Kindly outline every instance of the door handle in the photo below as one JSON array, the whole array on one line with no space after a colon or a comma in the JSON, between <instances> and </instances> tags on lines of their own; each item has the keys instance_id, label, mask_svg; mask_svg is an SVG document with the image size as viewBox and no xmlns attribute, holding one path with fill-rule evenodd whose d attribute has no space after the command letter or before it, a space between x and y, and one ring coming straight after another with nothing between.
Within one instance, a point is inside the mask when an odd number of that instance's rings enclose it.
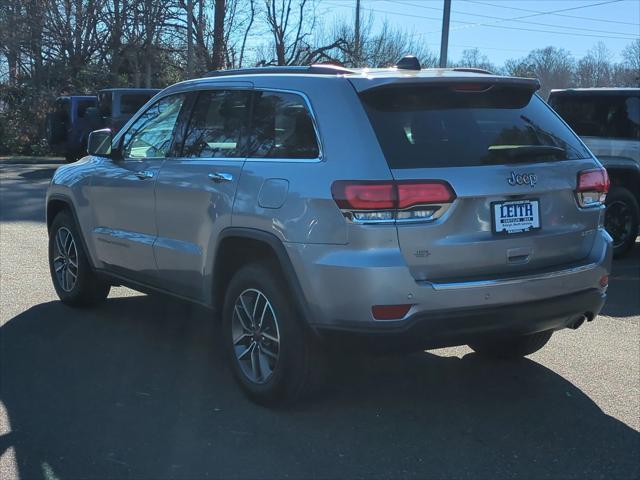
<instances>
[{"instance_id":1,"label":"door handle","mask_svg":"<svg viewBox=\"0 0 640 480\"><path fill-rule=\"evenodd\" d=\"M147 171L137 171L139 172L135 172L135 176L141 180L153 178L154 174L153 172Z\"/></svg>"},{"instance_id":2,"label":"door handle","mask_svg":"<svg viewBox=\"0 0 640 480\"><path fill-rule=\"evenodd\" d=\"M216 172L212 173L209 173L208 176L212 181L216 183L229 182L233 180L233 175L228 173L225 173Z\"/></svg>"}]
</instances>

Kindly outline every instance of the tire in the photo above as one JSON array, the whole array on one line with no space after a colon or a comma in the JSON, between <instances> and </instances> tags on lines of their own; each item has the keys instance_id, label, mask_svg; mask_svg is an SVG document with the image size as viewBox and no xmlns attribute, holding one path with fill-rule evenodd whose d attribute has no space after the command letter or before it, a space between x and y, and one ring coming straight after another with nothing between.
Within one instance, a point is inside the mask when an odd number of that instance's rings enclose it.
<instances>
[{"instance_id":1,"label":"tire","mask_svg":"<svg viewBox=\"0 0 640 480\"><path fill-rule=\"evenodd\" d=\"M468 345L477 353L487 357L508 359L524 357L533 353L544 347L551 337L553 332L549 330L525 336L490 340L485 340Z\"/></svg>"},{"instance_id":2,"label":"tire","mask_svg":"<svg viewBox=\"0 0 640 480\"><path fill-rule=\"evenodd\" d=\"M640 220L640 208L637 201L632 192L623 187L616 186L611 188L606 198L605 227L613 239L613 253L615 257L620 257L630 252L634 245L637 237Z\"/></svg>"},{"instance_id":3,"label":"tire","mask_svg":"<svg viewBox=\"0 0 640 480\"><path fill-rule=\"evenodd\" d=\"M48 252L51 277L56 292L61 301L72 306L92 306L102 301L108 296L110 289L110 284L102 279L92 270L83 247L79 231L71 214L66 210L57 214L50 227Z\"/></svg>"},{"instance_id":4,"label":"tire","mask_svg":"<svg viewBox=\"0 0 640 480\"><path fill-rule=\"evenodd\" d=\"M289 405L307 396L321 384L326 358L317 340L312 335L292 305L290 292L276 265L269 263L251 263L240 268L233 276L225 295L222 323L225 351L235 378L243 390L252 401L265 406L278 406ZM254 329L252 323L262 326Z\"/></svg>"}]
</instances>

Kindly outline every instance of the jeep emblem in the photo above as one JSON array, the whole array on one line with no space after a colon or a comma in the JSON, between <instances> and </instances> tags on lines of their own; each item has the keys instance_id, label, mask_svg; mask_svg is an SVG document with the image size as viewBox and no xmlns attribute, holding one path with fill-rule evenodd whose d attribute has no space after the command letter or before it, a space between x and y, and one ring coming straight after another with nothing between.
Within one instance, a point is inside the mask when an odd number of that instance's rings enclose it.
<instances>
[{"instance_id":1,"label":"jeep emblem","mask_svg":"<svg viewBox=\"0 0 640 480\"><path fill-rule=\"evenodd\" d=\"M511 175L508 179L508 183L512 186L521 185L529 185L533 187L537 184L537 176L532 173L517 174L512 171Z\"/></svg>"}]
</instances>

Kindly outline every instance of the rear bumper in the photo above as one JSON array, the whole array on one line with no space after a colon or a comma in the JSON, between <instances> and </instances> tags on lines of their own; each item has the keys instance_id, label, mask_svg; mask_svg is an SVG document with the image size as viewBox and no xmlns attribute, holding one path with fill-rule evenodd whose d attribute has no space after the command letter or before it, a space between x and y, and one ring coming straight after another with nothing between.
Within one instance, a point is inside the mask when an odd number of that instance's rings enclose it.
<instances>
[{"instance_id":1,"label":"rear bumper","mask_svg":"<svg viewBox=\"0 0 640 480\"><path fill-rule=\"evenodd\" d=\"M605 302L606 294L599 289L590 289L583 291L538 301L469 309L458 309L417 313L401 321L378 322L364 326L362 322L346 323L330 326L320 327L321 333L328 338L349 336L358 337L371 343L389 346L407 344L424 348L436 348L467 344L486 337L494 338L527 335L549 330L559 330L569 327L578 328L584 320L591 321L599 314Z\"/></svg>"},{"instance_id":2,"label":"rear bumper","mask_svg":"<svg viewBox=\"0 0 640 480\"><path fill-rule=\"evenodd\" d=\"M445 283L417 281L412 277L401 253L397 248L359 250L344 246L285 244L298 278L310 314L308 320L312 327L321 332L353 332L359 334L368 333L378 336L420 337L429 340L425 345L433 347L467 343L470 338L479 335L499 335L526 334L544 330L565 328L584 315L591 319L599 313L604 302L604 290L599 285L600 279L610 272L612 254L610 237L603 229L596 231L596 237L590 255L577 265L567 265L546 271L532 272L525 276L512 276ZM392 305L412 304L404 319L389 321L374 320L371 309L373 305Z\"/></svg>"}]
</instances>

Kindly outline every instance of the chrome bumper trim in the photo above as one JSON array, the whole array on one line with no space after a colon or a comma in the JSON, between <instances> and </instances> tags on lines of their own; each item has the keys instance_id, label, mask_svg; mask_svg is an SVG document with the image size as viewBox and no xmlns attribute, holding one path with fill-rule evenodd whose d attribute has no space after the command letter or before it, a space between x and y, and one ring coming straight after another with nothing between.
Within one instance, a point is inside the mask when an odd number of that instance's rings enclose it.
<instances>
[{"instance_id":1,"label":"chrome bumper trim","mask_svg":"<svg viewBox=\"0 0 640 480\"><path fill-rule=\"evenodd\" d=\"M443 283L423 281L418 283L426 285L430 285L433 289L438 291L460 289L487 287L499 286L526 283L535 281L551 279L581 273L598 268L601 265L598 263L591 263L579 266L551 272L548 272L536 275L531 275L507 278L488 280L482 280L463 282L453 282Z\"/></svg>"}]
</instances>

